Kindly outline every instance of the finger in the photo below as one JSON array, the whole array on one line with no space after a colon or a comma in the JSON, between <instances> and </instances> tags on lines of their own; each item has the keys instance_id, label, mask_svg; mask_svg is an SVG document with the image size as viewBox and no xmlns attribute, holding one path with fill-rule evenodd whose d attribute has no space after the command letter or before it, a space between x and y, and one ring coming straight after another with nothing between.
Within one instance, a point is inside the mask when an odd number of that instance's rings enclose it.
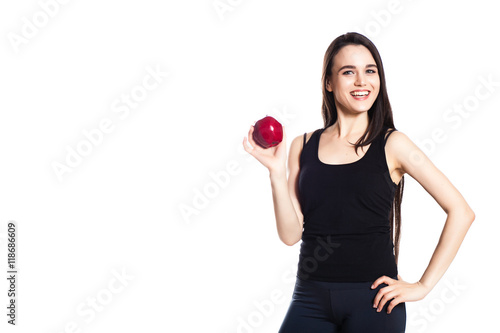
<instances>
[{"instance_id":1,"label":"finger","mask_svg":"<svg viewBox=\"0 0 500 333\"><path fill-rule=\"evenodd\" d=\"M249 129L248 136L251 137L254 130L254 126L252 124Z\"/></svg>"},{"instance_id":2,"label":"finger","mask_svg":"<svg viewBox=\"0 0 500 333\"><path fill-rule=\"evenodd\" d=\"M248 145L248 141L246 137L244 137L243 142L243 147L246 152L252 155L253 155L253 151L254 149Z\"/></svg>"},{"instance_id":3,"label":"finger","mask_svg":"<svg viewBox=\"0 0 500 333\"><path fill-rule=\"evenodd\" d=\"M253 147L255 148L258 147L260 148L261 147L257 145L253 139L254 126L252 125L249 130L248 135L248 140L252 146Z\"/></svg>"},{"instance_id":4,"label":"finger","mask_svg":"<svg viewBox=\"0 0 500 333\"><path fill-rule=\"evenodd\" d=\"M376 308L378 307L379 303L383 296L384 296L385 292L382 287L382 289L380 289L376 295L374 300L373 303L373 307Z\"/></svg>"},{"instance_id":5,"label":"finger","mask_svg":"<svg viewBox=\"0 0 500 333\"><path fill-rule=\"evenodd\" d=\"M371 289L373 289L377 288L379 284L384 283L388 284L384 281L386 281L388 277L384 275L384 276L381 277L374 281L373 285L372 283Z\"/></svg>"},{"instance_id":6,"label":"finger","mask_svg":"<svg viewBox=\"0 0 500 333\"><path fill-rule=\"evenodd\" d=\"M377 311L378 312L382 311L383 308L387 302L394 298L398 295L397 291L392 291L394 292L389 292L384 295L381 299L380 303L378 304Z\"/></svg>"},{"instance_id":7,"label":"finger","mask_svg":"<svg viewBox=\"0 0 500 333\"><path fill-rule=\"evenodd\" d=\"M387 313L390 314L395 306L396 306L401 303L402 303L402 298L400 297L396 297L390 302L388 307L387 309Z\"/></svg>"},{"instance_id":8,"label":"finger","mask_svg":"<svg viewBox=\"0 0 500 333\"><path fill-rule=\"evenodd\" d=\"M387 286L380 289L375 297L373 304L374 309L375 308L379 306L379 304L383 298L384 296L393 291L395 287L393 286Z\"/></svg>"},{"instance_id":9,"label":"finger","mask_svg":"<svg viewBox=\"0 0 500 333\"><path fill-rule=\"evenodd\" d=\"M262 147L261 147L257 144L253 138L254 126L252 125L249 130L247 140L250 145L252 148L253 153L257 153L257 152L262 150Z\"/></svg>"}]
</instances>

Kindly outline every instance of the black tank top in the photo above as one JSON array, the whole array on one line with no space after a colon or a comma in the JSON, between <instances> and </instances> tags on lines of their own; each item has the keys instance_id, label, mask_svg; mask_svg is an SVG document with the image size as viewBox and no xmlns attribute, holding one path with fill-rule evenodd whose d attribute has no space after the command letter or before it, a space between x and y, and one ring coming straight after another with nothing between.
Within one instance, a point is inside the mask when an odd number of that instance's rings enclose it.
<instances>
[{"instance_id":1,"label":"black tank top","mask_svg":"<svg viewBox=\"0 0 500 333\"><path fill-rule=\"evenodd\" d=\"M304 221L297 275L300 279L336 282L360 282L373 281L383 275L395 278L398 273L394 253L394 247L390 231L390 222L389 217L397 186L390 177L384 148L387 139L384 135L388 129L384 128L380 135L372 142L361 159L351 163L330 165L320 161L318 155L319 138L325 129L317 129L306 143L304 133L304 146L300 156L299 191L299 200L304 217Z\"/></svg>"}]
</instances>

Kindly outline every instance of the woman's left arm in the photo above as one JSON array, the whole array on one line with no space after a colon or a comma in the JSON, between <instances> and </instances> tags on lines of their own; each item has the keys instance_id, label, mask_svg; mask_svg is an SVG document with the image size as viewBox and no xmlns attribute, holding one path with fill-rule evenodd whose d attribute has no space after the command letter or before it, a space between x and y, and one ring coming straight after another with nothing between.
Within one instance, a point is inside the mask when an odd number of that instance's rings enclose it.
<instances>
[{"instance_id":1,"label":"woman's left arm","mask_svg":"<svg viewBox=\"0 0 500 333\"><path fill-rule=\"evenodd\" d=\"M392 299L387 309L388 314L399 303L409 301L416 301L425 297L433 288L444 274L457 254L458 250L464 239L467 232L475 218L475 214L460 193L447 178L415 144L403 133L396 131L388 138L386 145L387 156L394 156L394 161L400 174L407 173L419 183L436 201L447 214L446 221L438 243L427 268L419 281L415 283L410 283L400 280L396 280L383 276L376 280L372 287L376 288L380 283L385 283L389 286L380 289L374 300L374 305L379 312L386 302Z\"/></svg>"}]
</instances>

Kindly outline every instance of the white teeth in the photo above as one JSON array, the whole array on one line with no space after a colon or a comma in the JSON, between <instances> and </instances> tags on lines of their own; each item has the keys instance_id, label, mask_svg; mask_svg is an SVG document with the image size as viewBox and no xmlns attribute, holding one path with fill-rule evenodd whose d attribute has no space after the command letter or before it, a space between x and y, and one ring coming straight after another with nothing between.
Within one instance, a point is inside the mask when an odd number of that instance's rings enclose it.
<instances>
[{"instance_id":1,"label":"white teeth","mask_svg":"<svg viewBox=\"0 0 500 333\"><path fill-rule=\"evenodd\" d=\"M356 96L365 96L369 94L369 91L364 91L360 92L356 91L357 92L351 92L351 95Z\"/></svg>"}]
</instances>

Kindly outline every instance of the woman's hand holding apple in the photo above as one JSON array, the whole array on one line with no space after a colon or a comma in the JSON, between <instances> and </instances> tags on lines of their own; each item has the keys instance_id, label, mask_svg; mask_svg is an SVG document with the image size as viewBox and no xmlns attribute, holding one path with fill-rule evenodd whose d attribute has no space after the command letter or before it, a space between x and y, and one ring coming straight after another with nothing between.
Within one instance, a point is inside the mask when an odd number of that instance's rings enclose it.
<instances>
[{"instance_id":1,"label":"woman's hand holding apple","mask_svg":"<svg viewBox=\"0 0 500 333\"><path fill-rule=\"evenodd\" d=\"M253 156L270 171L270 173L286 173L286 134L280 123L273 119L265 119L270 117L265 117L257 122L255 126L251 126L248 135L248 140L246 136L243 141L243 146L246 151ZM269 137L270 132L274 133L274 137ZM247 146L249 142L252 147ZM269 148L263 148L267 146Z\"/></svg>"}]
</instances>

